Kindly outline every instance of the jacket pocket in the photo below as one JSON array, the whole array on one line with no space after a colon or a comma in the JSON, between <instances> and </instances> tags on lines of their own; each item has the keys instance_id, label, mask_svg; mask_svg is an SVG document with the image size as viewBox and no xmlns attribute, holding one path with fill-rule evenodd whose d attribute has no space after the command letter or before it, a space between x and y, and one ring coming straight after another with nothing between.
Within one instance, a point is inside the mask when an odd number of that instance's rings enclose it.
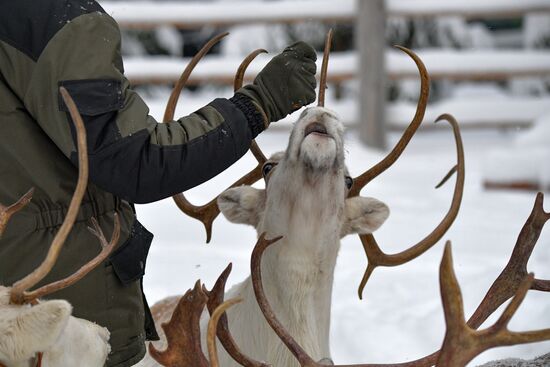
<instances>
[{"instance_id":1,"label":"jacket pocket","mask_svg":"<svg viewBox=\"0 0 550 367\"><path fill-rule=\"evenodd\" d=\"M124 103L120 81L112 79L85 79L83 80L72 80L60 81L57 85L65 87L75 102L81 115L96 116L109 112L116 111L122 108ZM58 102L60 111L69 112L62 98L60 93L58 93Z\"/></svg>"},{"instance_id":2,"label":"jacket pocket","mask_svg":"<svg viewBox=\"0 0 550 367\"><path fill-rule=\"evenodd\" d=\"M136 219L133 223L129 237L126 242L111 255L110 260L114 271L121 283L125 286L139 279L144 275L147 255L154 235L144 228Z\"/></svg>"}]
</instances>

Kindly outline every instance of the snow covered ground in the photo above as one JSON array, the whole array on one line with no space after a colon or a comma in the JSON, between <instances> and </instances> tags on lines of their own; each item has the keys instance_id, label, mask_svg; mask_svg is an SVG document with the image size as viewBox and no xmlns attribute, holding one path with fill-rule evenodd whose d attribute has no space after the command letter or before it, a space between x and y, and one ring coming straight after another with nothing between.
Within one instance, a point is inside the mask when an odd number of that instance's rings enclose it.
<instances>
[{"instance_id":1,"label":"snow covered ground","mask_svg":"<svg viewBox=\"0 0 550 367\"><path fill-rule=\"evenodd\" d=\"M466 185L461 210L456 221L442 241L420 258L401 267L377 269L366 287L364 301L358 300L356 290L367 262L358 237L347 237L343 242L336 270L332 317L332 350L335 363L367 363L398 362L419 358L436 350L441 344L445 330L438 283L438 268L446 238L452 240L455 269L464 294L466 316L471 314L508 260L517 236L533 205L535 193L499 191L490 193L482 188L482 161L490 149L510 144L516 133L493 131L468 131L463 133L466 158ZM210 287L228 263L234 264L228 287L249 275L249 257L256 240L253 228L228 223L222 216L216 220L211 244L204 244L205 234L200 223L183 215L171 200L167 199L157 203L137 206L138 215L143 224L156 235L150 252L144 286L151 305L167 295L182 294L199 278ZM433 188L457 160L450 129L425 131L415 137L398 163L364 190L363 195L373 196L386 202L392 210L390 217L376 236L383 250L390 253L402 250L416 242L434 228L447 211L452 195L454 178L438 191ZM550 295L531 291L511 323L511 330L531 330L550 327ZM187 193L193 203L205 203L255 163L248 154L231 168L211 181ZM354 130L347 132L347 162L353 175L357 175L384 157L381 152L368 149L361 145ZM495 349L483 354L470 364L474 366L493 359L507 357L531 358L550 351L550 342ZM550 278L550 231L548 227L543 233L529 263L529 269L539 278ZM263 150L269 154L285 148L290 130L279 128L265 132L257 139ZM208 99L186 99L177 115L191 112ZM147 100L156 119L161 119L163 103L158 100ZM550 211L550 198L546 198L545 208ZM400 134L391 134L392 144Z\"/></svg>"}]
</instances>

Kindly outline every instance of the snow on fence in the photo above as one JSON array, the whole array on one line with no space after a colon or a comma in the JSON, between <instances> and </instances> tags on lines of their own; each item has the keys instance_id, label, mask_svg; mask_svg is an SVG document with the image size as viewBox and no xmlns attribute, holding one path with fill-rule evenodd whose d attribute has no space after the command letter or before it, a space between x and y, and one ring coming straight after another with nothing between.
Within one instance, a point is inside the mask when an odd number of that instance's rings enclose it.
<instances>
[{"instance_id":1,"label":"snow on fence","mask_svg":"<svg viewBox=\"0 0 550 367\"><path fill-rule=\"evenodd\" d=\"M151 2L119 1L115 2L101 1L101 4L107 12L113 16L122 27L143 29L164 25L171 25L181 28L194 28L206 25L225 26L249 23L284 23L303 22L304 20L350 22L357 18L357 5L355 0L326 1L306 0L301 1L281 0L283 1L246 3L230 2L181 2L159 1ZM550 11L550 3L546 0L464 0L459 2L435 0L387 0L386 4L388 16L419 17L453 15L460 15L467 18L492 17L515 17L530 12ZM251 10L243 12L243 6Z\"/></svg>"},{"instance_id":2,"label":"snow on fence","mask_svg":"<svg viewBox=\"0 0 550 367\"><path fill-rule=\"evenodd\" d=\"M336 1L318 0L289 1L283 0L274 2L166 2L102 1L101 5L112 15L123 28L146 29L163 25L169 25L181 28L198 28L206 25L223 26L252 23L288 23L310 21L343 22L356 23L360 42L356 53L334 53L331 57L329 82L339 82L357 78L361 86L359 106L362 110L355 113L355 117L361 116L364 121L360 128L362 138L367 144L381 148L385 146L386 121L390 126L401 125L395 119L396 114L391 112L397 106L384 106L384 100L375 96L384 94L384 81L376 76L387 74L390 79L417 78L417 69L408 57L395 50L384 50L384 44L377 39L384 34L384 23L378 20L393 16L408 17L429 17L457 15L467 18L485 18L518 17L528 13L550 12L550 0L466 0L459 2L452 2L436 0L371 0L367 1L347 0ZM541 77L550 75L550 52L511 50L504 51L494 50L450 50L434 49L418 51L433 79L468 80L505 80L516 77ZM126 74L134 84L174 83L189 60L184 58L148 57L146 58L125 58ZM490 115L477 119L473 116L468 126L525 126L531 124L534 118L529 112L532 105L542 106L541 99L514 99L512 103L515 107L512 119L508 108L495 108ZM231 84L236 67L241 60L230 57L207 56L199 65L191 77L190 84L213 83ZM267 55L252 63L248 77L252 78L268 60ZM479 106L499 104L492 100L486 101L475 99ZM385 54L385 58L373 57L373 53Z\"/></svg>"},{"instance_id":3,"label":"snow on fence","mask_svg":"<svg viewBox=\"0 0 550 367\"><path fill-rule=\"evenodd\" d=\"M473 80L504 80L514 77L535 77L550 75L550 52L511 50L452 50L424 49L417 52L426 65L432 79ZM133 84L166 84L175 82L191 58L184 58L160 56L148 57L126 57L124 61L126 75ZM190 78L188 84L216 83L232 84L235 72L243 57L214 55L204 57L195 69ZM341 82L353 79L358 75L358 55L353 52L335 52L331 54L328 78L329 82ZM386 51L386 73L390 79L418 78L417 68L408 56L399 51L390 50ZM251 81L273 56L261 55L248 68L246 78ZM318 68L322 59L322 55L318 54Z\"/></svg>"}]
</instances>

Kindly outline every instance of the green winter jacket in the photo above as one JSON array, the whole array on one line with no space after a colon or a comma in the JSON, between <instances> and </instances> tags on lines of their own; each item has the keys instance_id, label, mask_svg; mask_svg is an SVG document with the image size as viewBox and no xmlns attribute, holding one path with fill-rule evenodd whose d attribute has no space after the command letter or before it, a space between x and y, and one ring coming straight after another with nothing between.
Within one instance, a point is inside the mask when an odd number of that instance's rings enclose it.
<instances>
[{"instance_id":1,"label":"green winter jacket","mask_svg":"<svg viewBox=\"0 0 550 367\"><path fill-rule=\"evenodd\" d=\"M238 94L230 99L217 99L191 115L167 124L159 124L149 115L147 106L132 89L125 77L120 52L120 34L117 24L94 0L0 0L0 203L11 204L33 186L35 191L32 203L13 217L0 241L0 284L9 285L26 275L42 261L57 230L65 216L78 176L74 129L70 117L58 91L60 85L65 86L77 104L86 125L90 170L90 182L76 222L55 267L42 284L71 274L100 251L100 246L96 238L86 229L91 217L96 217L108 237L112 233L114 212L120 213L122 230L120 243L112 256L77 284L48 297L67 299L74 307L73 315L96 322L110 329L112 350L106 366L131 366L140 360L145 352L144 341L157 337L141 286L148 249L153 236L136 221L131 203L146 203L165 198L193 187L215 176L241 157L248 149L252 140L265 126L264 118L247 97Z\"/></svg>"}]
</instances>

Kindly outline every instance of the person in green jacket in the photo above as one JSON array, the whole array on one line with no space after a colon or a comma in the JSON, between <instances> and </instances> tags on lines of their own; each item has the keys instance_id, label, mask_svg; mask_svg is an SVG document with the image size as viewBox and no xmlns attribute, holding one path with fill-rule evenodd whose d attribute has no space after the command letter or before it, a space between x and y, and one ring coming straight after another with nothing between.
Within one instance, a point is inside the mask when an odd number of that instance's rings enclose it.
<instances>
[{"instance_id":1,"label":"person in green jacket","mask_svg":"<svg viewBox=\"0 0 550 367\"><path fill-rule=\"evenodd\" d=\"M99 252L99 245L96 238L86 229L91 217L96 217L105 233L112 233L114 212L118 212L121 220L121 240L110 258L75 285L49 297L66 299L74 306L74 316L94 321L110 330L112 351L106 366L132 366L145 355L145 340L154 340L157 336L142 289L142 282L147 254L153 236L136 220L132 203L149 203L182 192L210 179L231 165L247 152L253 139L272 122L315 100L315 51L303 42L289 46L260 72L254 83L238 91L229 99L218 98L192 114L166 124L160 124L152 118L146 105L125 79L120 49L120 32L116 22L93 0L0 0L0 203L11 204L31 187L36 188L32 202L12 219L0 241L0 284L9 285L26 275L42 261L57 230L65 216L78 177L75 133L68 111L59 94L59 87L64 86L74 99L85 122L89 154L90 182L76 222L53 270L41 284L70 275Z\"/></svg>"}]
</instances>

